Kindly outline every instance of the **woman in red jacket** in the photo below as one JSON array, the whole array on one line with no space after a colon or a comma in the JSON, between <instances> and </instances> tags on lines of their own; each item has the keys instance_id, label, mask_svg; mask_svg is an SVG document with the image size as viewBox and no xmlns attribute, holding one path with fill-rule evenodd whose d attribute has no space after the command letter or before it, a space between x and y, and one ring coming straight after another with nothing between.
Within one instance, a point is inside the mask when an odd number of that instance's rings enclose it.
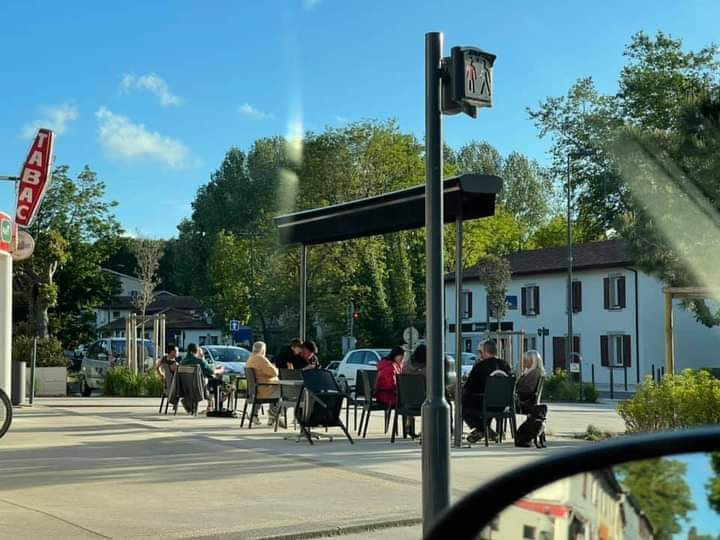
<instances>
[{"instance_id":1,"label":"woman in red jacket","mask_svg":"<svg viewBox=\"0 0 720 540\"><path fill-rule=\"evenodd\" d=\"M378 402L385 404L391 407L395 405L396 401L396 375L401 373L404 354L404 349L401 347L394 347L390 352L388 356L382 359L377 366L378 375L377 376L374 395Z\"/></svg>"}]
</instances>

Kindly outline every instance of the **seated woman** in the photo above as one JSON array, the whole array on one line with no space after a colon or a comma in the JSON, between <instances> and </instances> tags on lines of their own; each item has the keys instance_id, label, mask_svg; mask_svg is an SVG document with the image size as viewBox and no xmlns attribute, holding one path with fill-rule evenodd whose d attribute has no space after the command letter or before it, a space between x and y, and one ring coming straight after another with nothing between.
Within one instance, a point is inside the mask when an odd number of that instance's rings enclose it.
<instances>
[{"instance_id":1,"label":"seated woman","mask_svg":"<svg viewBox=\"0 0 720 540\"><path fill-rule=\"evenodd\" d=\"M401 347L393 347L388 356L382 359L377 366L377 376L374 395L377 401L386 405L390 408L394 406L396 402L396 375L402 372L402 364L404 356L404 349Z\"/></svg>"},{"instance_id":2,"label":"seated woman","mask_svg":"<svg viewBox=\"0 0 720 540\"><path fill-rule=\"evenodd\" d=\"M516 391L520 412L525 414L528 406L535 404L540 396L537 395L538 387L539 383L545 375L542 358L539 352L535 350L529 350L523 355L522 364L522 371L516 382Z\"/></svg>"},{"instance_id":3,"label":"seated woman","mask_svg":"<svg viewBox=\"0 0 720 540\"><path fill-rule=\"evenodd\" d=\"M402 373L417 374L425 374L426 364L426 345L420 344L410 356L403 366Z\"/></svg>"}]
</instances>

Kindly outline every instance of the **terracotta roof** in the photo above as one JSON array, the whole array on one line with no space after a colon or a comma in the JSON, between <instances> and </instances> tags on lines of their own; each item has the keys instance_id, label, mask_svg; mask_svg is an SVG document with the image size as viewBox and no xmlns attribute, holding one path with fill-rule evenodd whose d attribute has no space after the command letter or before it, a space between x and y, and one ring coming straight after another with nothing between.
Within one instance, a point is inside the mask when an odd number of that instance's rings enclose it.
<instances>
[{"instance_id":1,"label":"terracotta roof","mask_svg":"<svg viewBox=\"0 0 720 540\"><path fill-rule=\"evenodd\" d=\"M573 270L581 270L625 266L633 263L623 240L610 240L604 241L573 245ZM513 253L507 256L513 275L521 275L545 273L563 272L567 270L567 246L561 246ZM477 268L470 268L464 271L464 279L477 279ZM454 281L454 273L447 276L446 281Z\"/></svg>"}]
</instances>

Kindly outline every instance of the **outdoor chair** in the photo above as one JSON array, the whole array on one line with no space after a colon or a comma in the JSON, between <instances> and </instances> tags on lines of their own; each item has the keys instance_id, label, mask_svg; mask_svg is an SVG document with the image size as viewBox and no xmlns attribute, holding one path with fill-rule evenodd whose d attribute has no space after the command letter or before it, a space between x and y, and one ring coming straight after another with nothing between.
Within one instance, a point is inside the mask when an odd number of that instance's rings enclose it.
<instances>
[{"instance_id":1,"label":"outdoor chair","mask_svg":"<svg viewBox=\"0 0 720 540\"><path fill-rule=\"evenodd\" d=\"M353 430L357 432L358 426L357 417L358 407L363 405L365 401L364 387L363 380L359 375L356 375L356 383L354 387L350 386L347 381L343 378L338 379L338 383L342 390L347 394L346 401L346 425L349 426L349 413L351 405L354 409L354 417Z\"/></svg>"},{"instance_id":2,"label":"outdoor chair","mask_svg":"<svg viewBox=\"0 0 720 540\"><path fill-rule=\"evenodd\" d=\"M174 414L177 415L178 401L184 400L190 414L197 416L199 403L205 399L205 391L202 374L201 375L200 366L186 366L178 365L171 387L170 395L168 401L174 405Z\"/></svg>"},{"instance_id":3,"label":"outdoor chair","mask_svg":"<svg viewBox=\"0 0 720 540\"><path fill-rule=\"evenodd\" d=\"M163 406L164 408L164 413L166 416L168 412L169 402L170 404L169 398L174 378L174 374L172 370L168 364L162 362L161 367L164 376L164 380L163 391L161 397L161 401L159 409L159 414L163 414Z\"/></svg>"},{"instance_id":4,"label":"outdoor chair","mask_svg":"<svg viewBox=\"0 0 720 540\"><path fill-rule=\"evenodd\" d=\"M288 424L287 413L287 409L291 407L295 409L302 390L302 386L296 386L280 385L280 398L278 402L278 413L276 418L274 431L277 432L280 418L280 410L282 410L286 427ZM280 380L303 380L303 375L301 370L287 369L279 369L279 376Z\"/></svg>"},{"instance_id":5,"label":"outdoor chair","mask_svg":"<svg viewBox=\"0 0 720 540\"><path fill-rule=\"evenodd\" d=\"M535 391L531 399L524 401L520 401L516 394L516 410L518 414L522 414L527 415L529 411L534 405L538 405L541 401L544 384L544 377L539 377L538 380Z\"/></svg>"},{"instance_id":6,"label":"outdoor chair","mask_svg":"<svg viewBox=\"0 0 720 540\"><path fill-rule=\"evenodd\" d=\"M492 376L487 379L484 395L482 393L482 409L485 445L489 447L489 423L492 419L496 419L497 425L497 440L498 444L502 443L504 433L507 421L509 420L512 437L514 438L516 433L515 402L515 378L507 376Z\"/></svg>"},{"instance_id":7,"label":"outdoor chair","mask_svg":"<svg viewBox=\"0 0 720 540\"><path fill-rule=\"evenodd\" d=\"M258 406L265 404L277 404L280 399L276 397L272 398L258 398L257 394L260 387L269 387L276 388L279 386L275 383L261 383L257 382L256 374L254 368L245 368L245 374L247 378L247 396L245 401L241 423L241 428L244 426L248 405L251 404L251 411L248 429L251 429L253 420L257 413Z\"/></svg>"},{"instance_id":8,"label":"outdoor chair","mask_svg":"<svg viewBox=\"0 0 720 540\"><path fill-rule=\"evenodd\" d=\"M391 438L391 443L394 443L398 428L398 415L402 415L403 419L403 438L406 438L405 423L405 418L410 417L414 418L422 415L421 409L426 397L426 382L424 374L401 374L397 374L396 401Z\"/></svg>"},{"instance_id":9,"label":"outdoor chair","mask_svg":"<svg viewBox=\"0 0 720 540\"><path fill-rule=\"evenodd\" d=\"M389 427L390 413L390 407L383 403L378 402L374 396L374 390L377 377L377 371L363 370L359 370L356 377L360 377L363 381L362 388L364 395L364 399L362 403L363 410L361 415L359 435L361 434L364 439L366 436L370 418L371 411L384 411L385 415L385 433L387 433Z\"/></svg>"},{"instance_id":10,"label":"outdoor chair","mask_svg":"<svg viewBox=\"0 0 720 540\"><path fill-rule=\"evenodd\" d=\"M300 426L301 434L305 436L310 444L313 444L312 438L327 437L332 441L333 437L312 432L312 427L339 427L343 432L352 445L354 442L341 419L343 402L346 396L340 389L332 373L326 370L318 369L301 371L303 379L302 391L295 410L295 416Z\"/></svg>"}]
</instances>

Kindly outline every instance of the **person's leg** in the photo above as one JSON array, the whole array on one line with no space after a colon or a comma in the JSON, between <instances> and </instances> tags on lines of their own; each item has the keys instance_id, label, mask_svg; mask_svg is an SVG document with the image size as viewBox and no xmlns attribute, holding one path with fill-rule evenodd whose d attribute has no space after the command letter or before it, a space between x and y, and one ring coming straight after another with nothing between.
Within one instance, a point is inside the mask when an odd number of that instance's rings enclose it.
<instances>
[{"instance_id":1,"label":"person's leg","mask_svg":"<svg viewBox=\"0 0 720 540\"><path fill-rule=\"evenodd\" d=\"M268 418L268 425L271 426L275 424L277 416L280 412L280 409L277 403L273 403L269 405ZM274 399L280 399L280 388L278 384L276 388L272 388L273 391L270 397ZM286 427L285 425L281 427Z\"/></svg>"}]
</instances>

